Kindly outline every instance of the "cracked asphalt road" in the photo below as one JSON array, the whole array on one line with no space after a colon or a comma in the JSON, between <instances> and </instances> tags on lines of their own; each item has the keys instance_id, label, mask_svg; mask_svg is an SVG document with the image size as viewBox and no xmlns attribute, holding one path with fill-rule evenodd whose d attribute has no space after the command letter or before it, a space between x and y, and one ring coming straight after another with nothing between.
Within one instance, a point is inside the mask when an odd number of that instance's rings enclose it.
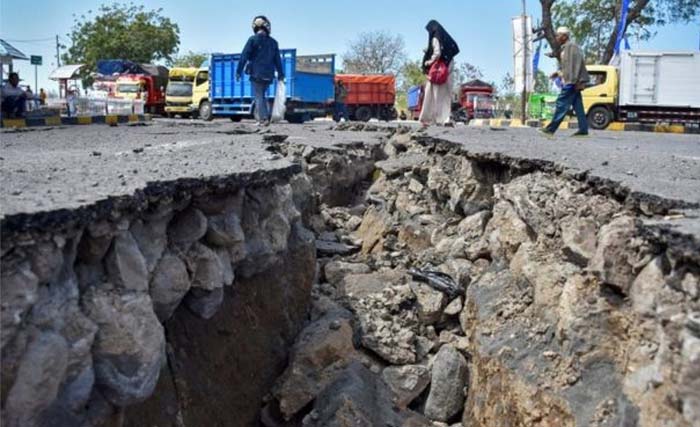
<instances>
[{"instance_id":1,"label":"cracked asphalt road","mask_svg":"<svg viewBox=\"0 0 700 427\"><path fill-rule=\"evenodd\" d=\"M282 170L292 166L288 160L267 150L261 134L251 124L236 124L223 120L211 122L163 119L144 126L124 126L112 127L100 125L53 128L32 128L21 131L4 130L0 135L0 165L2 172L0 179L1 216L75 208L114 196L128 195L152 182ZM618 182L632 191L700 206L700 135L686 135L633 132L594 132L588 139L573 139L566 136L573 131L562 131L553 139L544 138L533 129L508 128L500 130L459 126L455 128L430 128L426 135L460 144L466 152L473 154L492 154L520 159L549 161L572 171L587 171L591 175ZM382 132L335 131L329 122L315 122L303 125L273 125L269 132L288 136L290 142L332 149L338 145L358 143L376 143L386 135ZM700 236L700 221L697 210L690 210L685 221L691 233Z\"/></svg>"}]
</instances>

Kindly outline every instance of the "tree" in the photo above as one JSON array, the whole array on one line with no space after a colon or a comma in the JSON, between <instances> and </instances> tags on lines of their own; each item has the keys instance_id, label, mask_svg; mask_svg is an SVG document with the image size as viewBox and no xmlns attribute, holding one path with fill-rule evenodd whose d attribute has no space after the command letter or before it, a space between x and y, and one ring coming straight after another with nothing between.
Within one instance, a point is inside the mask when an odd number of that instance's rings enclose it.
<instances>
[{"instance_id":1,"label":"tree","mask_svg":"<svg viewBox=\"0 0 700 427\"><path fill-rule=\"evenodd\" d=\"M555 39L555 24L569 27L578 43L585 49L589 60L607 64L612 58L617 37L617 26L621 16L623 0L540 0L542 8L542 26L545 36L555 56L559 55L560 46ZM625 34L641 40L649 39L655 35L654 28L665 25L670 22L679 23L688 23L700 15L700 0L631 0L626 20L624 24Z\"/></svg>"},{"instance_id":2,"label":"tree","mask_svg":"<svg viewBox=\"0 0 700 427\"><path fill-rule=\"evenodd\" d=\"M513 76L509 72L504 75L500 86L498 89L499 94L506 96L515 95L515 81Z\"/></svg>"},{"instance_id":3,"label":"tree","mask_svg":"<svg viewBox=\"0 0 700 427\"><path fill-rule=\"evenodd\" d=\"M349 46L348 51L342 55L343 63L343 67L347 73L354 73L383 74L388 73L397 74L405 60L404 38L400 35L393 35L385 31L362 32Z\"/></svg>"},{"instance_id":4,"label":"tree","mask_svg":"<svg viewBox=\"0 0 700 427\"><path fill-rule=\"evenodd\" d=\"M407 93L410 87L418 85L422 85L426 81L426 77L421 66L421 60L417 60L413 61L409 60L402 65L397 75L397 84L396 107L399 111L407 109Z\"/></svg>"},{"instance_id":5,"label":"tree","mask_svg":"<svg viewBox=\"0 0 700 427\"><path fill-rule=\"evenodd\" d=\"M483 73L480 68L469 63L461 63L454 68L453 75L453 81L457 84L472 80L479 79L483 79Z\"/></svg>"},{"instance_id":6,"label":"tree","mask_svg":"<svg viewBox=\"0 0 700 427\"><path fill-rule=\"evenodd\" d=\"M202 63L208 59L209 55L205 53L199 52L188 51L187 53L175 56L171 64L174 67L200 67Z\"/></svg>"},{"instance_id":7,"label":"tree","mask_svg":"<svg viewBox=\"0 0 700 427\"><path fill-rule=\"evenodd\" d=\"M534 92L539 93L548 93L550 90L550 81L548 76L541 70L537 70L535 77Z\"/></svg>"},{"instance_id":8,"label":"tree","mask_svg":"<svg viewBox=\"0 0 700 427\"><path fill-rule=\"evenodd\" d=\"M84 63L88 72L94 71L96 62L101 59L123 59L141 63L148 63L160 60L171 61L179 45L179 28L177 24L162 15L162 9L147 10L142 6L115 3L111 5L102 5L94 16L91 10L86 15L74 16L74 24L68 36L71 40L72 44L62 56L64 63Z\"/></svg>"}]
</instances>

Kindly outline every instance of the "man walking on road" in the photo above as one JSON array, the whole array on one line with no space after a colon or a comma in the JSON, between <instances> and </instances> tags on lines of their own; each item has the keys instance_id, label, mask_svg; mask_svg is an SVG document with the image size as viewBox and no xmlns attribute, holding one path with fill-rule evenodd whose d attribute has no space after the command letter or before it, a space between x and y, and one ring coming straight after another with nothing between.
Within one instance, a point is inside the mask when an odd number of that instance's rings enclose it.
<instances>
[{"instance_id":1,"label":"man walking on road","mask_svg":"<svg viewBox=\"0 0 700 427\"><path fill-rule=\"evenodd\" d=\"M578 123L578 131L571 136L588 136L588 125L582 100L581 92L589 81L589 76L585 64L585 58L579 46L570 40L570 30L565 27L559 27L556 33L556 39L561 44L560 65L560 70L553 74L551 78L560 77L564 83L556 102L555 114L548 126L540 131L544 134L550 136L554 134L565 117L572 105L576 114Z\"/></svg>"},{"instance_id":2,"label":"man walking on road","mask_svg":"<svg viewBox=\"0 0 700 427\"><path fill-rule=\"evenodd\" d=\"M271 30L271 22L264 16L258 16L253 19L252 27L254 35L249 38L243 50L236 72L236 78L240 80L241 76L244 71L249 74L254 93L256 118L259 124L267 125L271 119L265 94L269 86L274 79L276 70L278 80L284 81L284 73L277 41L270 36Z\"/></svg>"}]
</instances>

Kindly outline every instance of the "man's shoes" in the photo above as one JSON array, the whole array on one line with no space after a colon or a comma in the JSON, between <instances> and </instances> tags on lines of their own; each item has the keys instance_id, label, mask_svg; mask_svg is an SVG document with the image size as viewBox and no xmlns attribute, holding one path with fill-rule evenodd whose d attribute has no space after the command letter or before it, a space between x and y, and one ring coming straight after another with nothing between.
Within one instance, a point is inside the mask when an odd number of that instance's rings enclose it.
<instances>
[{"instance_id":1,"label":"man's shoes","mask_svg":"<svg viewBox=\"0 0 700 427\"><path fill-rule=\"evenodd\" d=\"M584 132L578 131L571 135L571 137L578 137L576 138L582 137L584 138L589 136L589 134L588 132Z\"/></svg>"},{"instance_id":2,"label":"man's shoes","mask_svg":"<svg viewBox=\"0 0 700 427\"><path fill-rule=\"evenodd\" d=\"M540 134L548 138L553 138L555 133L548 130L545 128L539 128L538 131Z\"/></svg>"}]
</instances>

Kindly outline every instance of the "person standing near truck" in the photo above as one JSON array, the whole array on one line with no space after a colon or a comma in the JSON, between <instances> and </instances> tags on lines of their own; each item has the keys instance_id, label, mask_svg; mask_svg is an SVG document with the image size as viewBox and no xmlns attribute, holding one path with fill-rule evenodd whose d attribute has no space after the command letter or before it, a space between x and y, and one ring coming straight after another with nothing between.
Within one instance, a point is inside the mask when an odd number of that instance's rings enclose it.
<instances>
[{"instance_id":1,"label":"person standing near truck","mask_svg":"<svg viewBox=\"0 0 700 427\"><path fill-rule=\"evenodd\" d=\"M426 83L423 102L419 119L424 126L434 123L442 125L449 123L451 115L453 63L453 59L460 51L458 45L445 29L436 20L432 20L425 26L429 36L423 60L423 71L428 76L432 65L439 61L443 61L448 68L447 80L441 84L437 84L428 80Z\"/></svg>"},{"instance_id":2,"label":"person standing near truck","mask_svg":"<svg viewBox=\"0 0 700 427\"><path fill-rule=\"evenodd\" d=\"M270 115L265 94L274 77L276 70L278 80L284 81L284 73L277 41L270 36L271 30L271 22L264 16L260 15L253 18L252 27L254 35L249 38L242 52L236 71L236 76L239 81L244 71L249 75L253 88L255 103L255 116L259 124L269 124Z\"/></svg>"},{"instance_id":3,"label":"person standing near truck","mask_svg":"<svg viewBox=\"0 0 700 427\"><path fill-rule=\"evenodd\" d=\"M343 82L338 79L335 83L335 108L334 121L349 121L349 116L348 112L347 105L345 104L348 93L348 91Z\"/></svg>"},{"instance_id":4,"label":"person standing near truck","mask_svg":"<svg viewBox=\"0 0 700 427\"><path fill-rule=\"evenodd\" d=\"M19 76L15 71L9 74L7 83L0 88L0 97L2 100L2 116L6 118L23 118L26 111L26 106L27 94L19 85L20 80Z\"/></svg>"},{"instance_id":5,"label":"person standing near truck","mask_svg":"<svg viewBox=\"0 0 700 427\"><path fill-rule=\"evenodd\" d=\"M540 130L544 135L553 136L568 112L572 105L576 114L578 123L578 131L571 136L582 137L588 135L588 124L581 93L590 79L585 64L585 58L581 49L570 38L570 30L565 27L559 27L556 32L556 39L561 46L560 61L560 70L552 74L551 79L560 78L562 86L560 93L556 101L555 112L551 121L544 129Z\"/></svg>"}]
</instances>

